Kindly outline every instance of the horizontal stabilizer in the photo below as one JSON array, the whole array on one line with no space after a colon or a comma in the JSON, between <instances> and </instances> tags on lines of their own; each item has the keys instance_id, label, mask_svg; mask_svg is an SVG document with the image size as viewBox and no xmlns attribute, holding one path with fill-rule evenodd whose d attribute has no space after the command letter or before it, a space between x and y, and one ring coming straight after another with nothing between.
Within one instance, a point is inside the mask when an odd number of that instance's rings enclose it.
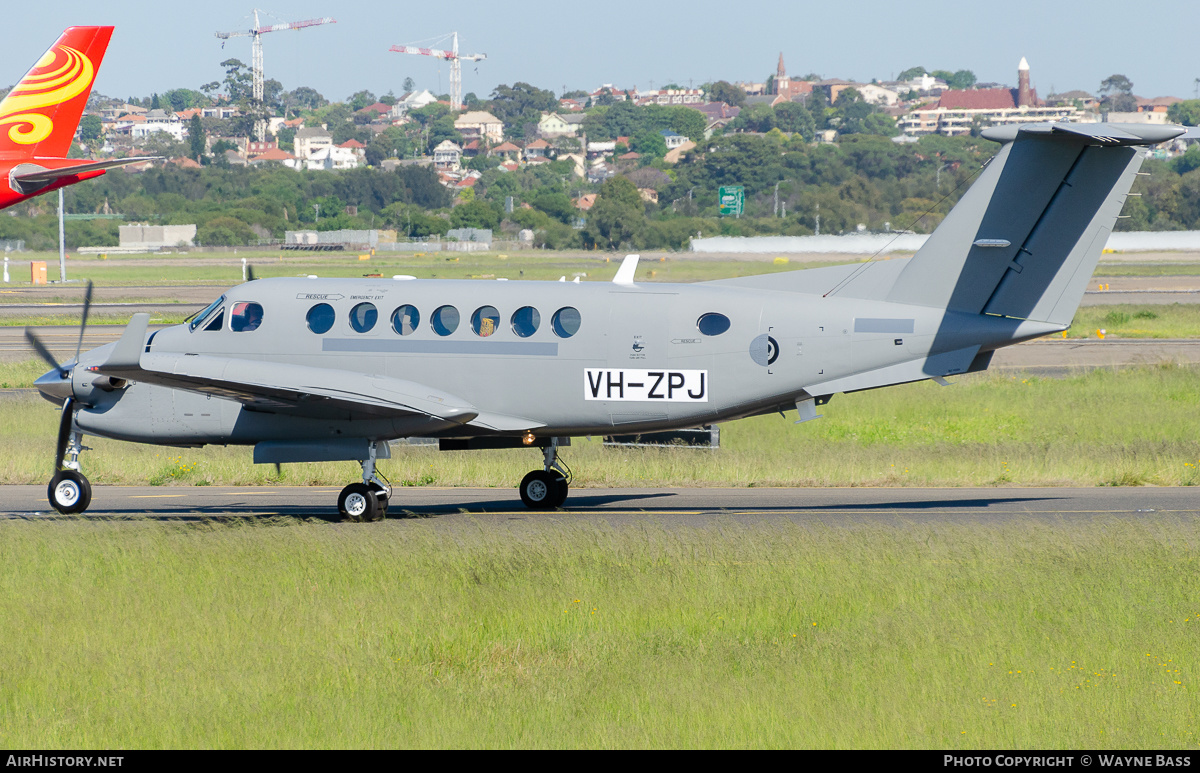
<instances>
[{"instance_id":1,"label":"horizontal stabilizer","mask_svg":"<svg viewBox=\"0 0 1200 773\"><path fill-rule=\"evenodd\" d=\"M38 188L52 183L62 178L90 172L99 171L141 162L160 160L162 157L146 156L75 163L54 168L38 168L36 161L20 165L18 173L12 175L12 180L23 188Z\"/></svg>"},{"instance_id":2,"label":"horizontal stabilizer","mask_svg":"<svg viewBox=\"0 0 1200 773\"><path fill-rule=\"evenodd\" d=\"M1014 141L1021 135L1056 135L1097 142L1108 146L1127 145L1153 145L1170 140L1184 134L1182 127L1169 125L1098 123L1041 123L1043 124L1009 125L987 128L980 134L986 139L1002 143Z\"/></svg>"}]
</instances>

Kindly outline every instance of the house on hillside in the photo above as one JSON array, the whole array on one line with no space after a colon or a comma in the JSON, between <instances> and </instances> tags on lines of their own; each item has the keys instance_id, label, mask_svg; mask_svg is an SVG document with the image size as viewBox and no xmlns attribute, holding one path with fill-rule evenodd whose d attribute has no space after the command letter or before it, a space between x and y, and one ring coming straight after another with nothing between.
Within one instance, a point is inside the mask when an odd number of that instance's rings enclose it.
<instances>
[{"instance_id":1,"label":"house on hillside","mask_svg":"<svg viewBox=\"0 0 1200 773\"><path fill-rule=\"evenodd\" d=\"M308 159L316 152L333 147L333 141L332 134L322 127L306 127L297 131L294 138L294 145L295 155L301 159Z\"/></svg>"},{"instance_id":2,"label":"house on hillside","mask_svg":"<svg viewBox=\"0 0 1200 773\"><path fill-rule=\"evenodd\" d=\"M352 152L356 156L360 159L364 159L365 155L366 145L355 139L352 138L337 146L338 148Z\"/></svg>"},{"instance_id":3,"label":"house on hillside","mask_svg":"<svg viewBox=\"0 0 1200 773\"><path fill-rule=\"evenodd\" d=\"M319 149L310 154L304 161L306 170L341 170L357 168L360 161L359 157L352 149L334 146L330 145Z\"/></svg>"},{"instance_id":4,"label":"house on hillside","mask_svg":"<svg viewBox=\"0 0 1200 773\"><path fill-rule=\"evenodd\" d=\"M143 139L152 133L159 132L167 133L177 141L181 141L187 132L186 124L173 113L169 113L159 108L145 113L143 121L135 122L130 129L130 135L134 140Z\"/></svg>"},{"instance_id":5,"label":"house on hillside","mask_svg":"<svg viewBox=\"0 0 1200 773\"><path fill-rule=\"evenodd\" d=\"M483 140L487 143L497 143L503 141L503 122L493 115L485 111L467 111L454 120L455 129L463 136L464 140L472 138L478 138Z\"/></svg>"},{"instance_id":6,"label":"house on hillside","mask_svg":"<svg viewBox=\"0 0 1200 773\"><path fill-rule=\"evenodd\" d=\"M462 148L451 140L445 140L434 148L433 155L434 166L437 170L447 172L457 172L461 169Z\"/></svg>"},{"instance_id":7,"label":"house on hillside","mask_svg":"<svg viewBox=\"0 0 1200 773\"><path fill-rule=\"evenodd\" d=\"M252 166L261 166L271 164L279 164L294 169L299 167L299 161L295 156L287 152L274 147L263 152L251 156L248 163Z\"/></svg>"},{"instance_id":8,"label":"house on hillside","mask_svg":"<svg viewBox=\"0 0 1200 773\"><path fill-rule=\"evenodd\" d=\"M579 128L579 123L569 122L557 113L544 113L537 127L537 134L544 139L563 136L576 136Z\"/></svg>"}]
</instances>

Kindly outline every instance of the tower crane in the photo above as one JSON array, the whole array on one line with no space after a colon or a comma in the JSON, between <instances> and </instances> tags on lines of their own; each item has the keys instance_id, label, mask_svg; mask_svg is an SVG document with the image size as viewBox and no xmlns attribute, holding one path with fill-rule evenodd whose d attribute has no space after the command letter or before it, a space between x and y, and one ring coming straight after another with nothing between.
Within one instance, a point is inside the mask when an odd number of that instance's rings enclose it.
<instances>
[{"instance_id":1,"label":"tower crane","mask_svg":"<svg viewBox=\"0 0 1200 773\"><path fill-rule=\"evenodd\" d=\"M462 108L462 86L461 61L478 61L486 59L487 55L483 53L473 54L460 54L458 48L458 32L452 32L452 50L445 50L407 46L394 45L389 50L393 52L427 56L448 60L450 64L451 106L454 111Z\"/></svg>"},{"instance_id":2,"label":"tower crane","mask_svg":"<svg viewBox=\"0 0 1200 773\"><path fill-rule=\"evenodd\" d=\"M264 101L264 80L261 36L266 33L292 29L296 30L336 22L333 18L327 17L262 26L259 20L260 9L253 9L254 25L248 31L216 32L215 37L225 40L236 37L252 36L252 64L253 82L252 97L257 106L261 107ZM256 140L265 140L266 121L260 117L255 123Z\"/></svg>"}]
</instances>

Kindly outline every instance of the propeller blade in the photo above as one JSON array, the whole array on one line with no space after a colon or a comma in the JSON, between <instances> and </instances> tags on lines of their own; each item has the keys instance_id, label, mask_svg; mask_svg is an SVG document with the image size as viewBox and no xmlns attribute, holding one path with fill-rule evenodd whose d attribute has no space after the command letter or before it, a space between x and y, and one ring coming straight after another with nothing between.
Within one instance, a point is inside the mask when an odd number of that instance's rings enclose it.
<instances>
[{"instance_id":1,"label":"propeller blade","mask_svg":"<svg viewBox=\"0 0 1200 773\"><path fill-rule=\"evenodd\" d=\"M72 426L74 409L74 402L73 398L67 398L63 404L57 440L54 472L56 473L62 469L68 441Z\"/></svg>"},{"instance_id":2,"label":"propeller blade","mask_svg":"<svg viewBox=\"0 0 1200 773\"><path fill-rule=\"evenodd\" d=\"M59 364L50 351L34 333L27 326L25 329L25 336L27 340L37 352L53 369L57 370L61 377L66 378L69 373L63 366Z\"/></svg>"},{"instance_id":3,"label":"propeller blade","mask_svg":"<svg viewBox=\"0 0 1200 773\"><path fill-rule=\"evenodd\" d=\"M78 362L80 354L93 294L94 285L92 281L88 280L84 301L78 341L74 361Z\"/></svg>"},{"instance_id":4,"label":"propeller blade","mask_svg":"<svg viewBox=\"0 0 1200 773\"><path fill-rule=\"evenodd\" d=\"M247 265L247 281L253 281L257 278L255 275L254 270L252 265Z\"/></svg>"}]
</instances>

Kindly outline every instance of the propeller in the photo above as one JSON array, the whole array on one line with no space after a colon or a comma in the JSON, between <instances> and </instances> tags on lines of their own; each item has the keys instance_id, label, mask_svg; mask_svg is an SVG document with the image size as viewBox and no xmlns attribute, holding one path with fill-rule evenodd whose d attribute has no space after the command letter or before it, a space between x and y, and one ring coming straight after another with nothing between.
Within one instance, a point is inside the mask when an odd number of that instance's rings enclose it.
<instances>
[{"instance_id":1,"label":"propeller","mask_svg":"<svg viewBox=\"0 0 1200 773\"><path fill-rule=\"evenodd\" d=\"M52 371L36 380L35 384L44 395L50 399L62 398L62 414L57 436L54 473L62 469L73 425L75 402L71 381L72 369L77 365L80 356L94 290L93 284L89 279L85 293L78 339L74 357L65 364L60 364L46 345L29 327L25 328L25 337L42 359L51 366Z\"/></svg>"},{"instance_id":2,"label":"propeller","mask_svg":"<svg viewBox=\"0 0 1200 773\"><path fill-rule=\"evenodd\" d=\"M252 265L247 265L247 281L254 281L258 278L255 275L254 270Z\"/></svg>"}]
</instances>

